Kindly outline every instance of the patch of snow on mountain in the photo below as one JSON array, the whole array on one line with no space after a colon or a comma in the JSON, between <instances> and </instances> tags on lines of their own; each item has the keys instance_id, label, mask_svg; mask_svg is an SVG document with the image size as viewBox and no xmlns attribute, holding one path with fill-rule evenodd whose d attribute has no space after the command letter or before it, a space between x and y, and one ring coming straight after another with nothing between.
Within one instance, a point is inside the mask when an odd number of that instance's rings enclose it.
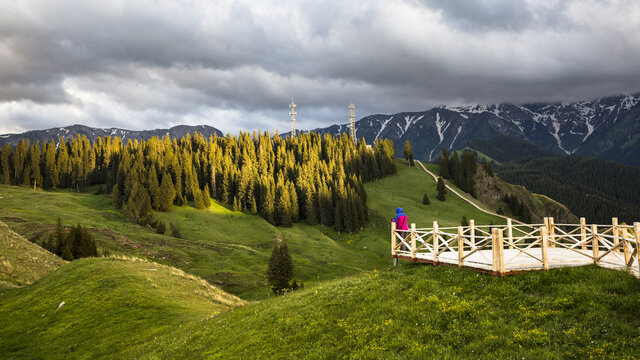
<instances>
[{"instance_id":1,"label":"patch of snow on mountain","mask_svg":"<svg viewBox=\"0 0 640 360\"><path fill-rule=\"evenodd\" d=\"M446 131L450 124L447 124L443 131L442 127L446 124L446 121L443 120L441 121L439 113L437 111L436 116L436 120L435 124L437 128L438 135L440 140L440 144L443 141L444 137L444 131Z\"/></svg>"},{"instance_id":2,"label":"patch of snow on mountain","mask_svg":"<svg viewBox=\"0 0 640 360\"><path fill-rule=\"evenodd\" d=\"M450 145L450 149L451 147L452 149L455 142L456 141L458 136L461 132L462 128L462 126L459 126L457 130L457 132L453 140Z\"/></svg>"},{"instance_id":3,"label":"patch of snow on mountain","mask_svg":"<svg viewBox=\"0 0 640 360\"><path fill-rule=\"evenodd\" d=\"M465 119L468 119L469 118L466 114L460 113L459 115Z\"/></svg>"},{"instance_id":4,"label":"patch of snow on mountain","mask_svg":"<svg viewBox=\"0 0 640 360\"><path fill-rule=\"evenodd\" d=\"M380 129L376 135L375 140L377 140L381 133L386 127L389 122L393 119L393 115L383 122Z\"/></svg>"},{"instance_id":5,"label":"patch of snow on mountain","mask_svg":"<svg viewBox=\"0 0 640 360\"><path fill-rule=\"evenodd\" d=\"M629 95L624 97L622 101L621 106L625 108L625 110L628 110L634 107L635 107L639 100L639 99L633 96Z\"/></svg>"}]
</instances>

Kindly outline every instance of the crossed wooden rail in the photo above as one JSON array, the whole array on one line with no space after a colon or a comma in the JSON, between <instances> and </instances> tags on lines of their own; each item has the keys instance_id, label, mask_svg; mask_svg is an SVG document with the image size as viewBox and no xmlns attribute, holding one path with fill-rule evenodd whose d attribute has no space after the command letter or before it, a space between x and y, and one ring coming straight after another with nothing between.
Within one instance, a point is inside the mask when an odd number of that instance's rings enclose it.
<instances>
[{"instance_id":1,"label":"crossed wooden rail","mask_svg":"<svg viewBox=\"0 0 640 360\"><path fill-rule=\"evenodd\" d=\"M501 276L505 274L531 270L547 269L555 267L578 266L593 263L599 266L624 270L640 278L640 221L631 225L619 224L617 218L613 218L611 225L586 224L585 218L580 218L580 224L555 224L553 218L544 218L544 224L514 224L510 218L505 225L476 226L471 219L469 226L447 227L440 228L435 220L432 228L417 228L413 223L408 231L397 230L392 222L391 241L392 258L397 259L401 258L438 265L445 264L469 267Z\"/></svg>"}]
</instances>

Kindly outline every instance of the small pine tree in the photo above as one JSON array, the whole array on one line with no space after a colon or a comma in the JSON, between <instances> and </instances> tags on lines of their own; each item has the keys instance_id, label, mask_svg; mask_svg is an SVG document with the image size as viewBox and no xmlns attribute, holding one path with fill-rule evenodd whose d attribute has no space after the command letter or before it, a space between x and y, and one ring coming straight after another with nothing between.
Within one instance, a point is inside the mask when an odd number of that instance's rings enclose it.
<instances>
[{"instance_id":1,"label":"small pine tree","mask_svg":"<svg viewBox=\"0 0 640 360\"><path fill-rule=\"evenodd\" d=\"M255 198L252 198L251 207L251 214L256 215L258 213L257 206Z\"/></svg>"},{"instance_id":2,"label":"small pine tree","mask_svg":"<svg viewBox=\"0 0 640 360\"><path fill-rule=\"evenodd\" d=\"M423 197L422 202L425 205L429 205L430 203L430 201L426 193L425 193Z\"/></svg>"},{"instance_id":3,"label":"small pine tree","mask_svg":"<svg viewBox=\"0 0 640 360\"><path fill-rule=\"evenodd\" d=\"M287 291L291 288L291 280L293 279L294 271L291 257L285 243L278 242L274 247L270 258L267 273L268 284L272 287L274 294L280 295Z\"/></svg>"},{"instance_id":4,"label":"small pine tree","mask_svg":"<svg viewBox=\"0 0 640 360\"><path fill-rule=\"evenodd\" d=\"M241 211L241 206L239 201L237 197L234 196L233 203L233 211Z\"/></svg>"},{"instance_id":5,"label":"small pine tree","mask_svg":"<svg viewBox=\"0 0 640 360\"><path fill-rule=\"evenodd\" d=\"M179 228L172 223L170 223L171 236L175 237L176 238L182 238L183 236L180 231Z\"/></svg>"},{"instance_id":6,"label":"small pine tree","mask_svg":"<svg viewBox=\"0 0 640 360\"><path fill-rule=\"evenodd\" d=\"M172 210L175 197L176 196L173 182L170 175L166 171L163 175L159 193L158 196L158 200L159 210L164 211L168 211Z\"/></svg>"},{"instance_id":7,"label":"small pine tree","mask_svg":"<svg viewBox=\"0 0 640 360\"><path fill-rule=\"evenodd\" d=\"M209 208L211 205L211 198L209 186L207 183L203 191L203 196L204 204L205 208Z\"/></svg>"},{"instance_id":8,"label":"small pine tree","mask_svg":"<svg viewBox=\"0 0 640 360\"><path fill-rule=\"evenodd\" d=\"M500 207L499 207L496 213L499 215L504 215L504 212L502 208Z\"/></svg>"},{"instance_id":9,"label":"small pine tree","mask_svg":"<svg viewBox=\"0 0 640 360\"><path fill-rule=\"evenodd\" d=\"M444 182L442 178L438 178L437 186L437 190L438 194L437 195L437 199L440 201L445 201L446 188Z\"/></svg>"},{"instance_id":10,"label":"small pine tree","mask_svg":"<svg viewBox=\"0 0 640 360\"><path fill-rule=\"evenodd\" d=\"M162 221L158 221L156 224L155 229L156 227L156 233L160 234L164 234L166 231L166 226L164 222Z\"/></svg>"},{"instance_id":11,"label":"small pine tree","mask_svg":"<svg viewBox=\"0 0 640 360\"><path fill-rule=\"evenodd\" d=\"M461 226L465 227L469 226L469 222L467 220L466 216L462 216L461 221Z\"/></svg>"},{"instance_id":12,"label":"small pine tree","mask_svg":"<svg viewBox=\"0 0 640 360\"><path fill-rule=\"evenodd\" d=\"M200 209L205 209L205 205L204 196L202 192L203 191L198 188L193 189L194 198L194 202L195 208Z\"/></svg>"},{"instance_id":13,"label":"small pine tree","mask_svg":"<svg viewBox=\"0 0 640 360\"><path fill-rule=\"evenodd\" d=\"M414 165L414 161L412 148L410 143L407 139L404 144L404 152L403 154L405 158L409 161L409 166L413 167Z\"/></svg>"}]
</instances>

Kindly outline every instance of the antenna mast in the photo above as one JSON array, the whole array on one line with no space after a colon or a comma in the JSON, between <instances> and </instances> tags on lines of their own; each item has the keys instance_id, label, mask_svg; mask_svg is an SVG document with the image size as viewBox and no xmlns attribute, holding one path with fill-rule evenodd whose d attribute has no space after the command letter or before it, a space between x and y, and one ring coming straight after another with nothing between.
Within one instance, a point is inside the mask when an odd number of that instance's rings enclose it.
<instances>
[{"instance_id":1,"label":"antenna mast","mask_svg":"<svg viewBox=\"0 0 640 360\"><path fill-rule=\"evenodd\" d=\"M354 111L355 107L353 103L350 103L349 108L348 106L349 112L349 119L350 135L355 145L356 144L357 144L356 132L355 123L355 115Z\"/></svg>"},{"instance_id":2,"label":"antenna mast","mask_svg":"<svg viewBox=\"0 0 640 360\"><path fill-rule=\"evenodd\" d=\"M294 102L292 97L292 101L290 105L289 106L290 110L289 114L291 117L292 129L291 136L292 138L296 136L295 123L295 115L297 115L296 109L297 105Z\"/></svg>"}]
</instances>

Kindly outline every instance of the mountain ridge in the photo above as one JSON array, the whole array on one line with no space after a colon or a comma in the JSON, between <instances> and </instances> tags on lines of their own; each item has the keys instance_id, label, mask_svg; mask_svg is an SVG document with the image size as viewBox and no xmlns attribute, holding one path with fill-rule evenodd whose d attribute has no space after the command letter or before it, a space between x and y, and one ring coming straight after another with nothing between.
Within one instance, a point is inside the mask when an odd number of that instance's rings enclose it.
<instances>
[{"instance_id":1,"label":"mountain ridge","mask_svg":"<svg viewBox=\"0 0 640 360\"><path fill-rule=\"evenodd\" d=\"M470 140L491 138L500 135L514 136L528 141L546 150L561 154L571 154L596 157L625 163L640 167L640 92L632 95L619 95L572 103L537 103L518 105L511 104L439 106L424 111L369 115L362 118L356 122L356 133L359 138L363 136L368 143L372 143L378 138L387 138L394 141L397 153L401 153L404 141L410 140L416 159L432 161L438 157L443 146L449 150L462 149ZM348 124L338 124L323 128L319 128L311 131L337 134L348 131Z\"/></svg>"},{"instance_id":2,"label":"mountain ridge","mask_svg":"<svg viewBox=\"0 0 640 360\"><path fill-rule=\"evenodd\" d=\"M118 136L123 140L131 139L142 140L147 140L154 136L161 138L167 133L172 138L179 138L184 136L188 133L193 134L196 130L206 138L215 134L220 137L224 136L224 133L216 128L206 125L198 125L194 126L186 125L179 125L166 129L140 130L130 130L112 127L113 128L96 128L78 124L74 124L69 126L56 128L52 128L41 130L33 130L22 133L8 134L0 135L0 145L7 143L13 146L17 145L21 139L27 138L33 141L37 140L41 142L45 141L48 142L53 139L57 142L61 136L66 138L85 135L91 142L95 141L97 137L112 136Z\"/></svg>"}]
</instances>

